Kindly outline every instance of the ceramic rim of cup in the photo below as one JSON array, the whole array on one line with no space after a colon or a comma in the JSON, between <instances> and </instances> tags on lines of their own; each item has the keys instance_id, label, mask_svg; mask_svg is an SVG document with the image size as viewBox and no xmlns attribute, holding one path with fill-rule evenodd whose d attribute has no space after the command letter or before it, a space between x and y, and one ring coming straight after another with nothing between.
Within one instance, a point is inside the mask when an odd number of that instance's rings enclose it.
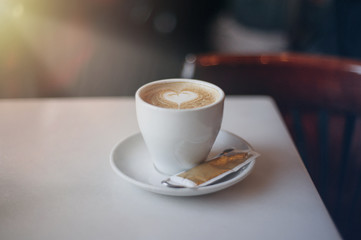
<instances>
[{"instance_id":1,"label":"ceramic rim of cup","mask_svg":"<svg viewBox=\"0 0 361 240\"><path fill-rule=\"evenodd\" d=\"M223 90L219 87L212 83L201 80L195 79L176 78L172 78L170 79L165 79L153 81L146 84L140 87L136 92L135 96L136 98L147 106L151 108L157 109L161 111L167 111L182 112L193 111L197 111L210 108L220 103L224 100L225 96L225 94ZM152 85L160 83L171 83L174 82L189 82L204 85L212 88L216 90L220 95L218 99L214 102L205 106L195 108L183 109L178 109L166 108L153 105L143 100L140 96L140 92L144 89Z\"/></svg>"}]
</instances>

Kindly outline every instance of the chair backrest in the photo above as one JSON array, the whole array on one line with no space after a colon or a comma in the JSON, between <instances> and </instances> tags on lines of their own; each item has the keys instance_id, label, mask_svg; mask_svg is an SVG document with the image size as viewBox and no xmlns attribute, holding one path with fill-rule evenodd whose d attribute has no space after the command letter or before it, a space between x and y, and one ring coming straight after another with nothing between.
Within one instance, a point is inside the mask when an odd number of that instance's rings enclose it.
<instances>
[{"instance_id":1,"label":"chair backrest","mask_svg":"<svg viewBox=\"0 0 361 240\"><path fill-rule=\"evenodd\" d=\"M354 60L342 59L331 57L284 53L276 55L242 56L216 55L187 56L181 77L200 79L214 83L224 89L226 95L258 95L263 94L272 96L278 105L291 134L309 172L325 204L344 238L349 239L361 239L361 115L361 62Z\"/></svg>"}]
</instances>

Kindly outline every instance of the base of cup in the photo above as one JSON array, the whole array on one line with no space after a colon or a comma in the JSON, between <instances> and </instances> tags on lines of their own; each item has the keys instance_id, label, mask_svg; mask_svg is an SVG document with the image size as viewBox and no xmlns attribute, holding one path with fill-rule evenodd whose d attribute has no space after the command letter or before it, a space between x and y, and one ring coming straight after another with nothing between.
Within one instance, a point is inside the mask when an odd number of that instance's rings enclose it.
<instances>
[{"instance_id":1,"label":"base of cup","mask_svg":"<svg viewBox=\"0 0 361 240\"><path fill-rule=\"evenodd\" d=\"M177 172L173 174L167 173L162 171L158 169L156 165L153 163L153 166L155 170L159 173L163 175L170 176L177 174L181 172L183 171L181 171Z\"/></svg>"}]
</instances>

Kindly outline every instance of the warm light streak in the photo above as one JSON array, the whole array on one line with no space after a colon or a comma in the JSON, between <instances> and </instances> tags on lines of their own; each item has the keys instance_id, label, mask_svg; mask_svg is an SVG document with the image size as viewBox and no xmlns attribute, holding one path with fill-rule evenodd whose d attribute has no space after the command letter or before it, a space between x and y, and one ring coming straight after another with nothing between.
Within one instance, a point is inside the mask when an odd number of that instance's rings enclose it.
<instances>
[{"instance_id":1,"label":"warm light streak","mask_svg":"<svg viewBox=\"0 0 361 240\"><path fill-rule=\"evenodd\" d=\"M12 18L16 18L14 19L21 17L24 13L25 8L24 7L23 3L14 1L6 0L1 0L0 3L0 23L6 21L7 21Z\"/></svg>"},{"instance_id":2,"label":"warm light streak","mask_svg":"<svg viewBox=\"0 0 361 240\"><path fill-rule=\"evenodd\" d=\"M36 55L37 60L42 64L45 72L47 72L47 80L51 81L54 87L61 88L71 85L76 79L78 74L93 54L94 42L94 37L88 26L73 20L62 21L48 18L42 18L33 16L32 18L27 18L26 22L19 23L17 27L27 45Z\"/></svg>"},{"instance_id":3,"label":"warm light streak","mask_svg":"<svg viewBox=\"0 0 361 240\"><path fill-rule=\"evenodd\" d=\"M53 18L50 16L43 16L35 15L30 11L26 11L28 6L20 1L12 0L0 0L0 89L8 89L8 91L15 89L28 88L24 83L32 81L31 84L50 92L70 88L78 78L80 73L92 56L94 49L94 36L88 25L76 16L72 18L63 19ZM2 93L8 95L8 93Z\"/></svg>"},{"instance_id":4,"label":"warm light streak","mask_svg":"<svg viewBox=\"0 0 361 240\"><path fill-rule=\"evenodd\" d=\"M12 15L14 18L18 18L22 16L24 13L24 5L21 3L19 3L13 7L12 11Z\"/></svg>"}]
</instances>

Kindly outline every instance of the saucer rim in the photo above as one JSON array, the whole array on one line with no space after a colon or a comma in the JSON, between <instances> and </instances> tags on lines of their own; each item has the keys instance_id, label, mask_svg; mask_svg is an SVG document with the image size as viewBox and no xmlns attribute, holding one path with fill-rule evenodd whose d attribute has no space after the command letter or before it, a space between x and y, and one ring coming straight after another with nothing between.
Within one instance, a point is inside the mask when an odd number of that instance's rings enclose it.
<instances>
[{"instance_id":1,"label":"saucer rim","mask_svg":"<svg viewBox=\"0 0 361 240\"><path fill-rule=\"evenodd\" d=\"M243 171L237 174L232 178L212 185L206 186L199 188L179 188L175 189L164 186L164 188L148 183L148 184L137 180L126 174L120 170L116 164L115 155L116 150L127 140L129 140L138 137L142 138L141 133L137 132L126 137L121 140L112 148L110 156L110 165L114 172L128 182L144 190L164 195L175 196L192 196L203 195L219 191L229 187L241 181L247 177L252 171L256 162L256 159L253 159ZM221 129L220 132L230 135L241 140L245 143L249 149L254 151L254 148L245 140L241 137L233 133L226 130ZM165 178L170 176L164 175Z\"/></svg>"}]
</instances>

